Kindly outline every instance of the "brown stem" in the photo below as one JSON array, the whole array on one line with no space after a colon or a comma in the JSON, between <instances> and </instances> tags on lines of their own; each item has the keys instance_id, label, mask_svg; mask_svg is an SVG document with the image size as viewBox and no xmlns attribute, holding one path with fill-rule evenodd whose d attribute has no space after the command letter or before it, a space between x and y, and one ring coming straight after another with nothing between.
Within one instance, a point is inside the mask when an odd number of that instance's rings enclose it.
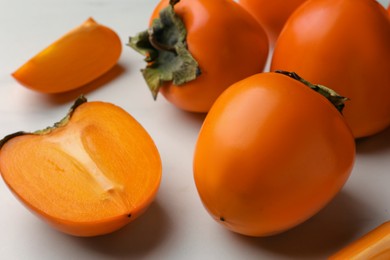
<instances>
[{"instance_id":1,"label":"brown stem","mask_svg":"<svg viewBox=\"0 0 390 260\"><path fill-rule=\"evenodd\" d=\"M277 70L274 72L279 73L288 76L304 84L323 96L329 100L338 110L341 114L346 102L349 99L340 95L333 90L325 86L317 84L313 84L304 79L294 72L283 71L281 70Z\"/></svg>"},{"instance_id":2,"label":"brown stem","mask_svg":"<svg viewBox=\"0 0 390 260\"><path fill-rule=\"evenodd\" d=\"M156 38L155 37L154 31L153 27L150 27L148 30L149 37L149 41L152 46L156 49L162 51L166 51L171 52L175 54L177 54L177 53L176 49L172 46L171 46L158 42Z\"/></svg>"},{"instance_id":3,"label":"brown stem","mask_svg":"<svg viewBox=\"0 0 390 260\"><path fill-rule=\"evenodd\" d=\"M179 0L170 0L169 3L172 7L179 2L181 1Z\"/></svg>"}]
</instances>

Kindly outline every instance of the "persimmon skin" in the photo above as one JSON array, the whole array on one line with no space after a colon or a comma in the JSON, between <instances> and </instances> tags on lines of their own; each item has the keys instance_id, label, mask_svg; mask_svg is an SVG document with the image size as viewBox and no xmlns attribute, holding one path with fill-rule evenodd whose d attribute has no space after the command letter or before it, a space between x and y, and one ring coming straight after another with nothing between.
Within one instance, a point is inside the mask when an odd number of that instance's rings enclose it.
<instances>
[{"instance_id":1,"label":"persimmon skin","mask_svg":"<svg viewBox=\"0 0 390 260\"><path fill-rule=\"evenodd\" d=\"M269 236L282 232L300 224L321 210L341 189L351 173L355 156L355 141L342 116L328 100L301 83L286 76L275 73L264 73L255 75L238 82L227 89L217 100L209 112L200 131L194 154L194 178L199 195L206 209L216 221L232 231L249 236Z\"/></svg>"},{"instance_id":2,"label":"persimmon skin","mask_svg":"<svg viewBox=\"0 0 390 260\"><path fill-rule=\"evenodd\" d=\"M109 28L98 23L90 18L79 26L70 31L33 57L15 71L12 75L19 83L28 88L38 92L51 94L65 92L76 89L92 81L101 76L112 68L117 62L120 56L122 49L122 44L117 34Z\"/></svg>"},{"instance_id":3,"label":"persimmon skin","mask_svg":"<svg viewBox=\"0 0 390 260\"><path fill-rule=\"evenodd\" d=\"M177 86L171 83L167 83L160 88L160 93L170 102L181 109L193 112L207 112L217 97L228 87L235 82L249 76L263 71L267 60L269 47L267 37L263 28L243 8L233 1L221 0L193 0L189 1L181 1L174 6L175 11L184 22L187 32L187 39L188 49L199 65L202 74L193 81ZM161 10L168 5L169 0L162 0L155 8L150 19L150 24L158 15Z\"/></svg>"},{"instance_id":4,"label":"persimmon skin","mask_svg":"<svg viewBox=\"0 0 390 260\"><path fill-rule=\"evenodd\" d=\"M149 206L153 201L157 193L161 179L162 166L158 151L152 139L141 125L125 111L113 104L101 102L87 102L77 107L66 124L47 133L37 134L27 134L15 137L5 142L0 151L0 170L3 179L14 195L33 213L59 231L72 235L86 237L108 234L123 227L140 216Z\"/></svg>"},{"instance_id":5,"label":"persimmon skin","mask_svg":"<svg viewBox=\"0 0 390 260\"><path fill-rule=\"evenodd\" d=\"M302 3L306 2L306 0L275 0L271 1L267 0L239 0L239 4L240 4L257 19L260 24L262 25L266 32L270 42L270 45L274 45L285 23L289 17Z\"/></svg>"},{"instance_id":6,"label":"persimmon skin","mask_svg":"<svg viewBox=\"0 0 390 260\"><path fill-rule=\"evenodd\" d=\"M384 260L390 258L390 221L387 221L369 232L360 238L345 247L328 258L329 260L360 259L369 259Z\"/></svg>"},{"instance_id":7,"label":"persimmon skin","mask_svg":"<svg viewBox=\"0 0 390 260\"><path fill-rule=\"evenodd\" d=\"M287 22L277 41L271 63L271 71L278 70L294 71L310 82L327 86L342 95L351 99L343 113L354 134L355 138L359 138L373 135L390 126L390 37L390 20L383 6L376 1L368 0L320 0L318 1L309 1L296 10Z\"/></svg>"}]
</instances>

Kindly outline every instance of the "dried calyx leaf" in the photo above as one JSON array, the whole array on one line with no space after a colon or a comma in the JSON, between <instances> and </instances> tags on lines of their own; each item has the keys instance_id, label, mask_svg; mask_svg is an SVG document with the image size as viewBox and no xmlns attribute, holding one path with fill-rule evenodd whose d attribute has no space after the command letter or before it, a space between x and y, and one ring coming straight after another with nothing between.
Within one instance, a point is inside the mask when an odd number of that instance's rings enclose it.
<instances>
[{"instance_id":1,"label":"dried calyx leaf","mask_svg":"<svg viewBox=\"0 0 390 260\"><path fill-rule=\"evenodd\" d=\"M325 86L311 83L299 76L297 73L293 72L289 72L280 70L276 70L275 73L279 73L290 77L301 82L326 98L331 102L340 113L342 113L342 111L348 98L342 96L333 90Z\"/></svg>"},{"instance_id":2,"label":"dried calyx leaf","mask_svg":"<svg viewBox=\"0 0 390 260\"><path fill-rule=\"evenodd\" d=\"M144 77L155 100L156 99L159 89L165 82L171 82L175 85L179 86L195 79L200 75L200 69L197 61L192 56L188 50L186 40L187 32L183 22L179 16L174 12L174 5L178 3L178 0L171 0L170 5L160 12L160 17L154 20L151 26L148 30L142 32L133 37L130 37L128 45L135 50L145 56L145 60L147 64L146 68L141 70Z\"/></svg>"},{"instance_id":3,"label":"dried calyx leaf","mask_svg":"<svg viewBox=\"0 0 390 260\"><path fill-rule=\"evenodd\" d=\"M84 95L80 95L76 100L69 110L66 116L58 122L57 122L52 126L47 127L47 128L30 133L31 132L19 131L17 132L6 136L2 139L0 141L0 149L2 148L4 144L13 138L23 135L29 135L33 134L38 135L48 134L49 133L55 129L66 125L71 117L76 108L87 101L86 97Z\"/></svg>"}]
</instances>

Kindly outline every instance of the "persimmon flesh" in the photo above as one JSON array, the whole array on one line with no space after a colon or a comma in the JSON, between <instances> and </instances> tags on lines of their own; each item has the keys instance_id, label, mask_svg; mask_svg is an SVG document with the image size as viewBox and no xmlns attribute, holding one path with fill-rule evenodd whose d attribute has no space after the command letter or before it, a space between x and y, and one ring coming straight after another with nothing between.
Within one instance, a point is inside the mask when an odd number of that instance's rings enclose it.
<instances>
[{"instance_id":1,"label":"persimmon flesh","mask_svg":"<svg viewBox=\"0 0 390 260\"><path fill-rule=\"evenodd\" d=\"M0 168L3 179L19 200L35 213L60 231L77 236L95 236L112 232L124 226L139 216L151 204L157 193L161 177L161 160L157 149L153 141L144 128L131 116L122 109L112 104L101 102L84 102L76 107L68 116L53 128L49 128L32 134L21 133L5 138L0 151Z\"/></svg>"},{"instance_id":2,"label":"persimmon flesh","mask_svg":"<svg viewBox=\"0 0 390 260\"><path fill-rule=\"evenodd\" d=\"M108 71L116 64L120 56L122 48L121 42L117 34L109 28L98 23L90 17L89 19L63 36L29 60L14 72L12 75L19 83L28 88L39 92L48 93L59 93L69 91L80 87L94 80Z\"/></svg>"}]
</instances>

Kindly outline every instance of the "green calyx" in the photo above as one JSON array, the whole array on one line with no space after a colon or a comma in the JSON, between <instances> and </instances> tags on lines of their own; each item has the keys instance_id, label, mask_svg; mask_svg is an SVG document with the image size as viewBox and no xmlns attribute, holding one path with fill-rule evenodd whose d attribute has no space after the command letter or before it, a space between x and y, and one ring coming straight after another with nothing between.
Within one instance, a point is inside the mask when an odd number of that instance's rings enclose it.
<instances>
[{"instance_id":1,"label":"green calyx","mask_svg":"<svg viewBox=\"0 0 390 260\"><path fill-rule=\"evenodd\" d=\"M146 82L155 100L160 88L165 82L171 82L175 85L179 86L195 79L200 75L200 69L197 61L192 56L188 50L186 40L187 32L183 22L179 16L174 12L174 6L180 0L171 0L169 6L163 9L160 13L160 17L154 20L151 26L148 30L141 32L135 36L129 38L128 46L145 56L145 60L147 63L147 67L141 70Z\"/></svg>"},{"instance_id":2,"label":"green calyx","mask_svg":"<svg viewBox=\"0 0 390 260\"><path fill-rule=\"evenodd\" d=\"M87 100L82 94L81 96L77 98L77 99L69 110L66 116L61 120L53 125L41 130L36 131L31 133L29 132L20 131L6 136L2 139L0 141L0 150L4 145L5 143L14 138L19 136L26 135L43 135L48 134L57 128L65 126L69 121L73 113L77 107L86 102L87 102Z\"/></svg>"},{"instance_id":3,"label":"green calyx","mask_svg":"<svg viewBox=\"0 0 390 260\"><path fill-rule=\"evenodd\" d=\"M323 96L329 100L340 113L342 113L344 106L345 108L345 102L349 99L347 98L342 96L338 94L338 93L331 89L322 85L319 85L313 84L307 81L294 72L290 72L279 70L278 70L274 73L279 73L290 77L301 82Z\"/></svg>"}]
</instances>

